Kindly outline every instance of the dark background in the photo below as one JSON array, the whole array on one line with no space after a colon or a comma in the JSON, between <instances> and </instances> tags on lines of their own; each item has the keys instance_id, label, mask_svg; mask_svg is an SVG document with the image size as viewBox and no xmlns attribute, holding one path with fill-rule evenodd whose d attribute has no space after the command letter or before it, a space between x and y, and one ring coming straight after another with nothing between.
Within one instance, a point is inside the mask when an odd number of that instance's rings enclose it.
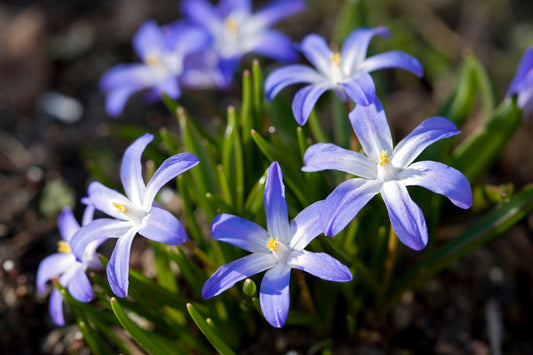
<instances>
[{"instance_id":1,"label":"dark background","mask_svg":"<svg viewBox=\"0 0 533 355\"><path fill-rule=\"evenodd\" d=\"M129 42L140 24L150 17L165 24L180 17L178 0L4 1L0 2L0 353L16 354L88 352L75 326L55 327L48 314L47 298L38 296L35 290L35 272L40 261L55 250L57 241L56 220L58 209L83 197L90 171L109 175L117 172L121 153L129 141L109 134L118 125L144 125L151 131L163 126L175 131L178 125L160 104L146 104L140 95L133 96L120 118L113 120L104 111L104 96L98 90L99 76L112 65L136 60ZM420 292L407 294L400 304L384 322L364 315L357 338L338 342L334 353L382 354L400 352L454 354L489 354L491 327L501 327L503 353L518 354L533 353L532 321L533 282L533 217L529 216L506 233L457 262L428 283ZM435 114L453 86L456 73L465 54L472 53L487 67L502 98L523 52L533 41L533 2L525 0L473 0L390 1L380 0L369 4L369 25L404 29L408 35L394 34L390 42L378 40L386 49L404 49L420 59L426 70L426 79L406 78L405 73L387 75L408 84L386 87L385 107L397 137L402 137L424 119ZM517 189L532 181L533 167L532 119L526 120L483 182L494 184L514 183ZM281 23L278 27L296 41L312 31L329 38L342 1L322 1L314 0L307 11ZM292 349L302 353L309 352L314 340L289 329L276 335L275 349L283 353ZM47 110L47 106L58 107L52 101L54 96L73 101L74 108L61 115ZM230 88L230 101L239 99L239 88ZM475 114L466 130L474 129L480 118ZM131 260L143 257L142 244ZM202 111L185 102L184 106L192 112ZM261 346L250 346L249 353L260 352ZM415 38L417 43L409 44L405 38ZM210 92L217 99L222 94Z\"/></svg>"}]
</instances>

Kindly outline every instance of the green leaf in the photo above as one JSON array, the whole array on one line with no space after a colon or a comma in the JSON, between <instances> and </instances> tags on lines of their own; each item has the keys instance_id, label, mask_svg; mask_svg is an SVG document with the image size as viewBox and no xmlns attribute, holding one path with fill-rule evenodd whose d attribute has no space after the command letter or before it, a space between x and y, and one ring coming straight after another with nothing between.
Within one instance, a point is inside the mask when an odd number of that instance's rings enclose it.
<instances>
[{"instance_id":1,"label":"green leaf","mask_svg":"<svg viewBox=\"0 0 533 355\"><path fill-rule=\"evenodd\" d=\"M228 121L224 141L222 147L222 165L226 175L230 189L233 187L233 204L236 214L240 214L244 203L244 174L243 149L239 131L239 123L236 116L234 108L230 106L227 111Z\"/></svg>"},{"instance_id":2,"label":"green leaf","mask_svg":"<svg viewBox=\"0 0 533 355\"><path fill-rule=\"evenodd\" d=\"M500 106L495 113L493 118L483 126L479 128L456 148L453 152L452 166L460 171L472 182L478 180L487 169L491 166L507 143L510 141L515 132L522 123L522 112L517 106L515 101L505 100Z\"/></svg>"},{"instance_id":3,"label":"green leaf","mask_svg":"<svg viewBox=\"0 0 533 355\"><path fill-rule=\"evenodd\" d=\"M424 257L403 277L393 286L394 290L388 304L383 310L390 309L401 296L405 290L421 285L425 281L449 265L456 260L509 229L533 210L533 185L529 185L510 199L480 219L459 236Z\"/></svg>"},{"instance_id":4,"label":"green leaf","mask_svg":"<svg viewBox=\"0 0 533 355\"><path fill-rule=\"evenodd\" d=\"M144 349L153 355L178 354L187 354L187 351L170 340L160 336L159 334L146 330L142 328L129 318L120 305L117 299L113 297L110 301L112 309L120 323L128 332L136 342L140 344Z\"/></svg>"},{"instance_id":5,"label":"green leaf","mask_svg":"<svg viewBox=\"0 0 533 355\"><path fill-rule=\"evenodd\" d=\"M209 325L207 321L203 317L190 302L187 305L187 309L193 320L198 327L214 348L221 354L236 354L223 340L216 332L213 326Z\"/></svg>"}]
</instances>

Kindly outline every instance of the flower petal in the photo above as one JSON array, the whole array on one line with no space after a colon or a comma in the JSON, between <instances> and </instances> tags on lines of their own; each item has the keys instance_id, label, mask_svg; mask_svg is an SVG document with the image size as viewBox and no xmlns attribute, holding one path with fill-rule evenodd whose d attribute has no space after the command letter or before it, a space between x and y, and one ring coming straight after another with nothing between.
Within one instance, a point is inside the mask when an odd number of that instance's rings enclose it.
<instances>
[{"instance_id":1,"label":"flower petal","mask_svg":"<svg viewBox=\"0 0 533 355\"><path fill-rule=\"evenodd\" d=\"M269 252L267 246L267 242L270 236L266 230L255 223L240 217L228 214L220 214L215 217L211 226L212 237L216 240L231 244L238 247L251 252Z\"/></svg>"},{"instance_id":2,"label":"flower petal","mask_svg":"<svg viewBox=\"0 0 533 355\"><path fill-rule=\"evenodd\" d=\"M68 269L75 265L76 265L76 259L74 255L70 253L55 253L48 256L41 261L37 270L36 279L36 285L37 289L40 294L44 294L46 290L45 286L47 281L54 277L58 276L62 274Z\"/></svg>"},{"instance_id":3,"label":"flower petal","mask_svg":"<svg viewBox=\"0 0 533 355\"><path fill-rule=\"evenodd\" d=\"M166 34L165 36L167 47L168 49L178 55L182 59L188 54L201 51L206 50L211 41L211 38L207 32L203 28L192 25L188 21L178 20L165 27Z\"/></svg>"},{"instance_id":4,"label":"flower petal","mask_svg":"<svg viewBox=\"0 0 533 355\"><path fill-rule=\"evenodd\" d=\"M423 67L419 61L414 57L402 51L388 51L390 52L381 53L365 59L357 68L360 71L370 72L381 69L390 68L401 68L409 71L420 77L424 75Z\"/></svg>"},{"instance_id":5,"label":"flower petal","mask_svg":"<svg viewBox=\"0 0 533 355\"><path fill-rule=\"evenodd\" d=\"M305 56L313 65L317 69L324 75L329 76L330 72L331 60L333 53L327 44L324 38L316 34L309 34L302 40L300 49Z\"/></svg>"},{"instance_id":6,"label":"flower petal","mask_svg":"<svg viewBox=\"0 0 533 355\"><path fill-rule=\"evenodd\" d=\"M153 74L148 65L138 63L133 64L119 64L106 71L101 77L99 85L101 90L106 92L115 89L122 87L137 87L132 92L139 90L143 87L152 83Z\"/></svg>"},{"instance_id":7,"label":"flower petal","mask_svg":"<svg viewBox=\"0 0 533 355\"><path fill-rule=\"evenodd\" d=\"M511 95L519 93L518 87L521 83L526 75L533 70L533 45L526 50L526 51L522 57L516 71L516 73L511 82L507 92L507 96L511 96Z\"/></svg>"},{"instance_id":8,"label":"flower petal","mask_svg":"<svg viewBox=\"0 0 533 355\"><path fill-rule=\"evenodd\" d=\"M141 60L145 60L146 56L151 54L160 53L164 48L164 44L163 35L160 28L154 20L147 20L141 25L134 36L132 40L132 44L137 54Z\"/></svg>"},{"instance_id":9,"label":"flower petal","mask_svg":"<svg viewBox=\"0 0 533 355\"><path fill-rule=\"evenodd\" d=\"M417 158L419 154L428 146L439 140L459 134L460 132L457 128L454 123L443 117L435 116L425 120L419 125L395 147L391 160L394 166L402 168L406 167Z\"/></svg>"},{"instance_id":10,"label":"flower petal","mask_svg":"<svg viewBox=\"0 0 533 355\"><path fill-rule=\"evenodd\" d=\"M336 259L325 253L316 253L303 250L292 253L288 261L288 265L292 268L302 270L324 280L339 282L344 282L352 280L352 275L348 267L345 266Z\"/></svg>"},{"instance_id":11,"label":"flower petal","mask_svg":"<svg viewBox=\"0 0 533 355\"><path fill-rule=\"evenodd\" d=\"M273 1L264 6L257 11L253 16L253 21L258 23L258 27L269 27L274 24L285 18L305 10L306 6L305 1L297 0L285 0L283 1Z\"/></svg>"},{"instance_id":12,"label":"flower petal","mask_svg":"<svg viewBox=\"0 0 533 355\"><path fill-rule=\"evenodd\" d=\"M305 172L312 172L324 170L338 170L362 177L372 179L376 178L377 174L376 168L376 164L370 161L367 157L360 153L342 148L330 143L318 143L309 147L304 154L304 159L305 165L301 170Z\"/></svg>"},{"instance_id":13,"label":"flower petal","mask_svg":"<svg viewBox=\"0 0 533 355\"><path fill-rule=\"evenodd\" d=\"M128 231L133 226L132 222L105 218L101 218L93 221L80 229L73 237L70 244L73 253L79 261L81 260L85 250L90 243L99 239L106 238L118 238Z\"/></svg>"},{"instance_id":14,"label":"flower petal","mask_svg":"<svg viewBox=\"0 0 533 355\"><path fill-rule=\"evenodd\" d=\"M127 101L132 94L143 89L147 85L137 84L132 85L126 85L111 89L108 93L105 104L106 111L110 116L115 117L119 116L122 112L125 106Z\"/></svg>"},{"instance_id":15,"label":"flower petal","mask_svg":"<svg viewBox=\"0 0 533 355\"><path fill-rule=\"evenodd\" d=\"M422 211L410 197L405 186L395 181L388 181L383 184L381 191L382 197L386 205L393 229L402 243L413 250L421 250L427 245L428 239L428 233L426 223Z\"/></svg>"},{"instance_id":16,"label":"flower petal","mask_svg":"<svg viewBox=\"0 0 533 355\"><path fill-rule=\"evenodd\" d=\"M360 143L368 157L375 162L379 162L379 154L385 150L389 156L392 152L392 138L389 126L381 103L377 97L375 97L375 102L367 106L360 105L356 105L355 109L349 114L350 121Z\"/></svg>"},{"instance_id":17,"label":"flower petal","mask_svg":"<svg viewBox=\"0 0 533 355\"><path fill-rule=\"evenodd\" d=\"M199 162L198 158L193 154L189 153L179 153L165 160L156 171L148 183L144 192L144 196L142 201L144 209L148 209L151 206L156 194L167 182L184 172L197 165Z\"/></svg>"},{"instance_id":18,"label":"flower petal","mask_svg":"<svg viewBox=\"0 0 533 355\"><path fill-rule=\"evenodd\" d=\"M173 75L168 75L162 82L157 85L157 91L158 89L160 95L162 96L162 92L163 93L170 97L174 99L178 99L181 95L181 89L180 89L177 77Z\"/></svg>"},{"instance_id":19,"label":"flower petal","mask_svg":"<svg viewBox=\"0 0 533 355\"><path fill-rule=\"evenodd\" d=\"M233 12L238 12L243 13L248 16L252 10L252 5L251 0L221 0L218 4L217 9L220 14L224 16L230 15Z\"/></svg>"},{"instance_id":20,"label":"flower petal","mask_svg":"<svg viewBox=\"0 0 533 355\"><path fill-rule=\"evenodd\" d=\"M292 250L300 250L304 248L317 236L323 232L319 221L323 207L323 201L318 201L301 211L293 220L290 225L292 238L291 239L289 245Z\"/></svg>"},{"instance_id":21,"label":"flower petal","mask_svg":"<svg viewBox=\"0 0 533 355\"><path fill-rule=\"evenodd\" d=\"M204 27L214 34L221 25L222 27L222 20L218 13L213 5L208 2L204 0L186 0L182 1L180 9L182 13L193 21Z\"/></svg>"},{"instance_id":22,"label":"flower petal","mask_svg":"<svg viewBox=\"0 0 533 355\"><path fill-rule=\"evenodd\" d=\"M64 326L65 324L63 312L63 298L61 294L58 289L54 289L50 295L49 306L49 312L55 324L59 326Z\"/></svg>"},{"instance_id":23,"label":"flower petal","mask_svg":"<svg viewBox=\"0 0 533 355\"><path fill-rule=\"evenodd\" d=\"M350 33L343 43L341 51L341 55L342 61L341 63L344 73L354 73L360 63L365 59L369 43L373 36L378 36L386 38L390 37L390 31L385 27L379 27L375 28L359 28Z\"/></svg>"},{"instance_id":24,"label":"flower petal","mask_svg":"<svg viewBox=\"0 0 533 355\"><path fill-rule=\"evenodd\" d=\"M356 216L360 209L366 205L370 199L379 192L381 185L379 181L358 178L351 179L340 184L326 199L324 203L323 212L321 219L322 230L326 236L333 236L341 232L352 220Z\"/></svg>"},{"instance_id":25,"label":"flower petal","mask_svg":"<svg viewBox=\"0 0 533 355\"><path fill-rule=\"evenodd\" d=\"M278 61L293 62L298 60L299 55L294 47L293 43L286 35L274 30L269 30L262 33L261 35L254 39L254 44L250 51Z\"/></svg>"},{"instance_id":26,"label":"flower petal","mask_svg":"<svg viewBox=\"0 0 533 355\"><path fill-rule=\"evenodd\" d=\"M298 91L295 96L292 103L292 110L295 118L298 124L303 125L305 124L311 112L320 96L326 91L332 87L330 84L324 84L318 85L312 84L307 86L306 86Z\"/></svg>"},{"instance_id":27,"label":"flower petal","mask_svg":"<svg viewBox=\"0 0 533 355\"><path fill-rule=\"evenodd\" d=\"M452 203L461 208L466 209L471 207L472 203L472 191L468 179L459 171L442 163L431 161L422 161L411 164L408 168L403 170L398 174L397 179L402 184L406 186L416 185L424 187L433 192L441 194L447 197Z\"/></svg>"},{"instance_id":28,"label":"flower petal","mask_svg":"<svg viewBox=\"0 0 533 355\"><path fill-rule=\"evenodd\" d=\"M375 86L372 78L368 73L364 73L364 72L357 75L356 77L342 83L342 84L347 96L352 100L358 105L368 106L376 101L376 97Z\"/></svg>"},{"instance_id":29,"label":"flower petal","mask_svg":"<svg viewBox=\"0 0 533 355\"><path fill-rule=\"evenodd\" d=\"M128 293L129 280L128 277L130 253L133 240L137 232L137 228L131 228L123 235L118 239L106 269L109 283L112 290L118 297L126 297Z\"/></svg>"},{"instance_id":30,"label":"flower petal","mask_svg":"<svg viewBox=\"0 0 533 355\"><path fill-rule=\"evenodd\" d=\"M141 205L145 186L142 175L142 168L141 157L147 145L153 140L154 136L151 134L146 133L134 141L124 152L121 164L120 175L123 186L126 194L133 203L137 205Z\"/></svg>"},{"instance_id":31,"label":"flower petal","mask_svg":"<svg viewBox=\"0 0 533 355\"><path fill-rule=\"evenodd\" d=\"M293 64L295 65L290 65L274 70L267 78L265 82L265 92L268 100L272 100L277 94L280 91L287 86L297 83L313 83L326 82L324 78L314 69L308 66L299 64Z\"/></svg>"},{"instance_id":32,"label":"flower petal","mask_svg":"<svg viewBox=\"0 0 533 355\"><path fill-rule=\"evenodd\" d=\"M118 204L125 206L127 208L132 208L132 201L131 201L123 195L118 192L107 187L98 182L92 182L88 188L88 196L90 200L92 205L97 209L115 218L123 220L126 219L124 213L118 211L115 205Z\"/></svg>"},{"instance_id":33,"label":"flower petal","mask_svg":"<svg viewBox=\"0 0 533 355\"><path fill-rule=\"evenodd\" d=\"M72 237L75 233L80 227L79 223L76 220L70 207L65 207L61 212L58 217L57 223L61 238L68 243Z\"/></svg>"},{"instance_id":34,"label":"flower petal","mask_svg":"<svg viewBox=\"0 0 533 355\"><path fill-rule=\"evenodd\" d=\"M263 314L266 320L273 326L279 328L285 324L288 314L290 303L289 282L290 284L290 267L284 264L280 264L266 272L262 281L260 289L260 303Z\"/></svg>"},{"instance_id":35,"label":"flower petal","mask_svg":"<svg viewBox=\"0 0 533 355\"><path fill-rule=\"evenodd\" d=\"M83 267L80 264L74 275L71 279L68 285L68 290L71 295L77 300L81 302L90 302L93 297L93 292L92 287L87 276Z\"/></svg>"},{"instance_id":36,"label":"flower petal","mask_svg":"<svg viewBox=\"0 0 533 355\"><path fill-rule=\"evenodd\" d=\"M202 290L202 296L206 299L213 297L219 294L233 286L237 282L274 266L277 262L271 251L267 253L257 253L251 254L220 267L205 283Z\"/></svg>"},{"instance_id":37,"label":"flower petal","mask_svg":"<svg viewBox=\"0 0 533 355\"><path fill-rule=\"evenodd\" d=\"M264 193L264 201L268 234L274 239L279 238L279 241L284 244L288 244L290 240L289 232L290 233L288 218L287 206L285 198L285 188L282 179L282 172L277 162L273 162L270 166L268 170L267 178Z\"/></svg>"},{"instance_id":38,"label":"flower petal","mask_svg":"<svg viewBox=\"0 0 533 355\"><path fill-rule=\"evenodd\" d=\"M169 212L161 208L153 206L150 213L143 222L143 226L139 229L138 233L147 238L168 245L178 245L183 243L186 239L186 233L184 228L177 218Z\"/></svg>"}]
</instances>

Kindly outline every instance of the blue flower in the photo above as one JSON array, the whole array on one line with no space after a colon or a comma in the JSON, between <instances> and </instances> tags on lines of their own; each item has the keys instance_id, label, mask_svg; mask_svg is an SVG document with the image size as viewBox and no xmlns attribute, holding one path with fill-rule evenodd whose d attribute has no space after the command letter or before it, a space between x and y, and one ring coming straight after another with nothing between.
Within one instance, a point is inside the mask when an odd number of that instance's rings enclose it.
<instances>
[{"instance_id":1,"label":"blue flower","mask_svg":"<svg viewBox=\"0 0 533 355\"><path fill-rule=\"evenodd\" d=\"M272 100L278 92L287 86L297 83L305 83L309 84L298 91L293 99L292 108L295 119L301 125L305 124L318 98L326 91L332 89L345 101L349 95L346 91L353 83L354 79L358 77L360 73L366 73L385 68L400 68L408 70L419 76L423 76L423 68L417 59L402 51L391 51L379 54L366 58L367 47L373 36L389 37L390 33L384 26L372 29L364 28L356 29L345 40L340 51L332 51L323 38L315 34L307 35L302 41L300 50L314 67L300 64L289 65L273 71L268 77L265 83L265 91L268 100Z\"/></svg>"},{"instance_id":2,"label":"blue flower","mask_svg":"<svg viewBox=\"0 0 533 355\"><path fill-rule=\"evenodd\" d=\"M515 75L507 92L507 96L518 95L518 106L523 110L526 117L530 114L533 108L533 46L530 46L524 54L519 64Z\"/></svg>"},{"instance_id":3,"label":"blue flower","mask_svg":"<svg viewBox=\"0 0 533 355\"><path fill-rule=\"evenodd\" d=\"M410 197L406 187L413 185L420 186L445 196L458 207L465 209L472 205L472 194L469 182L461 172L444 164L432 161L413 162L426 147L439 140L459 133L455 125L450 121L442 117L433 117L425 120L397 145L393 148L391 133L381 104L374 91L370 90L365 92L368 105L362 105L362 98L349 116L352 126L366 155L341 148L332 144L316 144L309 147L304 156L305 165L302 170L308 172L332 169L359 176L341 183L326 199L322 211L321 224L324 235L331 236L338 234L376 194L380 193L387 208L392 227L403 244L415 250L421 250L427 245L428 233L423 213Z\"/></svg>"},{"instance_id":4,"label":"blue flower","mask_svg":"<svg viewBox=\"0 0 533 355\"><path fill-rule=\"evenodd\" d=\"M124 154L121 166L120 175L126 196L97 182L91 183L88 189L88 197L92 205L97 209L114 218L97 219L86 225L77 232L72 239L71 247L78 260L89 243L104 236L118 239L107 267L107 274L111 288L118 297L126 297L128 293L128 275L130 250L133 239L137 233L149 239L166 244L173 245L181 244L186 238L186 233L182 225L172 214L155 204L154 199L160 188L173 178L198 164L198 159L195 155L188 153L183 153L172 156L163 162L145 186L142 175L141 155L145 148L153 139L153 135L145 134L128 147Z\"/></svg>"},{"instance_id":5,"label":"blue flower","mask_svg":"<svg viewBox=\"0 0 533 355\"><path fill-rule=\"evenodd\" d=\"M266 270L260 289L260 305L266 319L273 327L281 327L287 319L290 301L289 288L290 272L291 268L299 269L325 280L343 282L351 280L352 276L348 268L332 257L324 253L315 253L303 250L320 232L318 221L322 205L322 200L301 211L289 225L281 168L275 161L269 168L264 195L264 200L267 224L267 230L252 222L234 215L224 214L218 215L213 222L211 228L213 238L233 245L253 253L221 267L204 283L202 294L206 299L217 295L231 287L237 282L252 275Z\"/></svg>"},{"instance_id":6,"label":"blue flower","mask_svg":"<svg viewBox=\"0 0 533 355\"><path fill-rule=\"evenodd\" d=\"M148 96L155 99L161 99L162 92L175 99L181 96L181 91L178 80L184 69L184 60L186 56L205 48L209 43L209 37L203 30L178 22L160 28L154 20L148 20L139 29L132 40L134 48L142 63L117 65L106 72L102 77L100 83L101 90L107 93L106 110L112 116L117 116L122 112L128 98L135 92L148 89Z\"/></svg>"},{"instance_id":7,"label":"blue flower","mask_svg":"<svg viewBox=\"0 0 533 355\"><path fill-rule=\"evenodd\" d=\"M280 32L268 28L273 24L304 9L306 5L304 1L298 0L274 1L252 14L252 5L250 0L221 0L216 7L204 0L185 0L181 7L182 11L189 20L202 27L210 34L212 39L212 50L205 53L209 58L207 62L217 61L223 77L227 79L232 77L243 56L248 53L256 53L280 61L294 61L298 59L298 54L289 38Z\"/></svg>"},{"instance_id":8,"label":"blue flower","mask_svg":"<svg viewBox=\"0 0 533 355\"><path fill-rule=\"evenodd\" d=\"M80 226L74 217L70 206L63 209L58 218L58 226L62 240L58 244L58 252L47 257L40 262L37 272L36 283L38 292L42 294L46 292L46 282L54 277L59 276L58 281L63 287L67 287L70 294L76 299L81 302L88 302L92 300L93 296L93 291L89 280L85 272L87 268L96 269L100 269L102 265L97 257L96 250L105 239L101 239L89 244L82 256L79 262L71 251L69 244L73 236L80 228ZM62 296L58 290L54 288L50 296L49 309L51 317L56 324L61 326L65 324L64 320ZM88 204L83 217L83 225L89 223L92 219L94 208Z\"/></svg>"}]
</instances>

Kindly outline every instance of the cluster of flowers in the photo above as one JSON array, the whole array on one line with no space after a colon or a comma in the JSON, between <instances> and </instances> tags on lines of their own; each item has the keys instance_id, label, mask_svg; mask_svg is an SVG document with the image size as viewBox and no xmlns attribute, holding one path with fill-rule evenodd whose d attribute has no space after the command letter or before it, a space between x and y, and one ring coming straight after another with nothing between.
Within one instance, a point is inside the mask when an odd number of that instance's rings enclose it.
<instances>
[{"instance_id":1,"label":"cluster of flowers","mask_svg":"<svg viewBox=\"0 0 533 355\"><path fill-rule=\"evenodd\" d=\"M289 289L290 269L297 268L325 280L344 282L352 279L351 270L327 254L303 250L318 235L334 236L344 229L373 196L380 194L386 206L392 227L403 244L415 250L422 250L428 243L428 232L422 211L410 197L406 186L417 185L444 196L464 210L472 205L472 194L469 182L462 173L442 163L431 161L413 162L425 148L437 141L460 133L455 125L444 117L429 117L394 147L389 126L369 71L393 67L407 69L420 77L423 73L422 66L415 58L403 52L392 51L366 58L367 47L373 36L389 36L387 29L380 27L373 29L357 29L348 36L339 52L332 51L323 38L312 34L304 38L299 49L314 67L297 64L280 68L270 74L265 83L266 98L271 99L286 86L296 83L309 83L295 94L292 106L296 122L304 124L320 95L332 88L342 100L352 100L356 107L349 115L350 122L365 154L348 150L329 143L313 144L305 153L303 171L310 172L334 169L358 176L341 183L325 200L316 202L303 210L289 223L282 173L279 163L273 162L268 169L264 198L267 229L240 217L227 214L218 215L211 224L211 237L246 250L252 253L219 268L204 285L202 294L206 299L217 295L247 277L266 270L260 289L260 303L264 316L272 326L281 327L286 321L290 304ZM186 240L185 230L178 220L154 201L156 194L163 185L199 163L198 158L190 153L177 154L165 160L146 185L142 179L141 154L154 137L145 133L124 152L120 173L125 196L94 181L88 188L88 196L81 201L87 205L81 228L68 208L59 215L58 225L63 240L59 244L59 252L44 259L38 269L37 282L39 291L44 292L46 281L61 274L58 280L78 301L89 302L94 295L84 269L101 267L94 251L105 238L118 238L107 268L109 284L117 296L126 297L128 293L129 254L133 238L138 234L161 243L177 246ZM288 14L301 10L304 4L299 1L278 1L252 15L249 1L221 1L216 9L204 0L183 1L183 11L191 22L174 24L162 29L152 22L144 23L132 42L144 64L125 65L114 68L102 78L103 87L109 91L107 107L111 114L119 114L129 94L139 89L151 88L153 93L164 92L174 97L179 96L178 80L181 84L204 82L205 76L193 73L198 67L185 65L187 55L203 56L205 65L211 55L216 59L215 71L232 74L243 54L251 51L279 59L295 59L292 43L279 33L267 27ZM532 101L533 53L530 49L521 63L508 95L518 95L526 111ZM50 301L50 313L57 324L64 324L60 293L54 289ZM92 219L95 208L113 218ZM179 41L183 36L194 36L197 41ZM208 53L201 54L198 49L209 45Z\"/></svg>"}]
</instances>

